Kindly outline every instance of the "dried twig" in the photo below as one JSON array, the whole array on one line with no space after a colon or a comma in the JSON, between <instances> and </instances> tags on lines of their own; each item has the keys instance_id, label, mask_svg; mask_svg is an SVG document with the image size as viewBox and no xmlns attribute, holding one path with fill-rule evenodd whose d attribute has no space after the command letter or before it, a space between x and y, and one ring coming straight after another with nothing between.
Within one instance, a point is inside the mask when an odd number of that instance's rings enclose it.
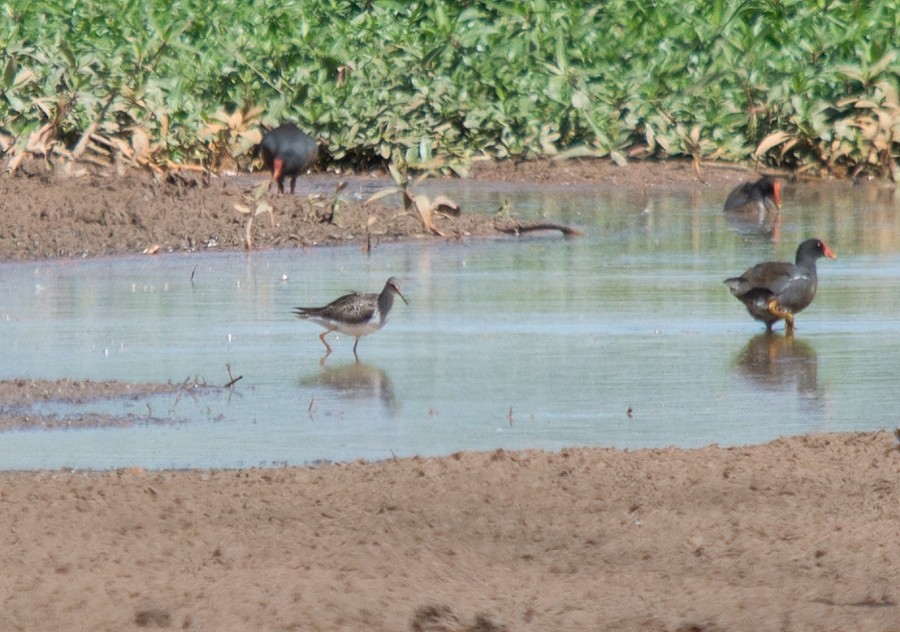
<instances>
[{"instance_id":1,"label":"dried twig","mask_svg":"<svg viewBox=\"0 0 900 632\"><path fill-rule=\"evenodd\" d=\"M236 377L235 378L232 374L231 370L230 363L226 363L226 368L230 381L223 386L223 388L232 388L236 382L243 378L242 374Z\"/></svg>"}]
</instances>

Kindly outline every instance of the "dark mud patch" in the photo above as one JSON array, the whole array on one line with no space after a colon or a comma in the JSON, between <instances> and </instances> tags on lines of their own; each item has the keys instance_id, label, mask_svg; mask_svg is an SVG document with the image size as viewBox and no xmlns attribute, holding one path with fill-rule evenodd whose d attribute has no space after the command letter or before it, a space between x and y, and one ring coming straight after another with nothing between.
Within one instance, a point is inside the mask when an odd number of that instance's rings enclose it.
<instances>
[{"instance_id":1,"label":"dark mud patch","mask_svg":"<svg viewBox=\"0 0 900 632\"><path fill-rule=\"evenodd\" d=\"M384 242L426 239L461 240L470 237L497 237L527 233L534 228L516 219L514 209L511 217L462 212L459 216L437 213L433 219L440 236L427 229L415 208L404 208L398 196L369 203L339 194L337 207L333 207L334 192L313 196L263 195L261 200L254 197L260 184L265 185L266 175L231 177L189 174L169 174L166 178L136 171L123 176L84 172L78 177L53 174L34 161L15 174L0 176L0 261L105 256L150 252L155 253L245 249L249 233L252 249L293 248L356 244L365 249ZM756 176L748 169L732 165L716 165L705 168L698 177L689 162L632 162L624 168L603 160L537 161L476 164L472 171L475 180L558 186L595 185L640 190L674 186L703 188L713 186L727 188ZM256 214L260 200L273 208ZM384 174L372 174L389 183Z\"/></svg>"},{"instance_id":2,"label":"dark mud patch","mask_svg":"<svg viewBox=\"0 0 900 632\"><path fill-rule=\"evenodd\" d=\"M337 206L333 206L334 195L265 195L260 199L253 197L258 183L246 178L183 178L160 180L145 174L136 173L118 177L91 175L65 178L49 174L31 177L21 175L0 177L0 260L97 257L128 254L286 248L301 248L355 244L370 249L381 243L405 240L436 239L461 240L465 238L513 235L533 229L512 217L464 213L457 216L435 213L433 231L427 230L416 208L404 208L401 203L365 202L338 197Z\"/></svg>"},{"instance_id":3,"label":"dark mud patch","mask_svg":"<svg viewBox=\"0 0 900 632\"><path fill-rule=\"evenodd\" d=\"M188 381L177 384L138 384L114 381L101 381L62 379L55 380L15 379L0 381L0 431L32 429L55 429L109 427L123 427L146 423L167 424L179 421L174 415L155 415L150 400L165 395L197 397L221 389L194 381ZM108 414L88 411L69 414L46 414L36 409L42 406L61 405L79 407L89 407L92 403L126 401L146 405L146 413ZM174 405L164 409L169 411Z\"/></svg>"}]
</instances>

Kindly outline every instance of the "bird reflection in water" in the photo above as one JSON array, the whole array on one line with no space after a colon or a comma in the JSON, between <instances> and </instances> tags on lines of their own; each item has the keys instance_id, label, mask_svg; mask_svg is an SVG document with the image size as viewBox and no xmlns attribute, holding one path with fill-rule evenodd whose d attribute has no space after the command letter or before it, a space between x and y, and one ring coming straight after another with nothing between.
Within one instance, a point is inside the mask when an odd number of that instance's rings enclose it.
<instances>
[{"instance_id":1,"label":"bird reflection in water","mask_svg":"<svg viewBox=\"0 0 900 632\"><path fill-rule=\"evenodd\" d=\"M755 336L749 340L747 344L737 357L735 364L737 371L759 385L772 390L785 390L793 384L801 395L812 398L818 397L817 371L818 363L816 351L810 344L793 336L784 336L769 331Z\"/></svg>"},{"instance_id":2,"label":"bird reflection in water","mask_svg":"<svg viewBox=\"0 0 900 632\"><path fill-rule=\"evenodd\" d=\"M751 241L771 241L777 243L780 238L780 214L772 215L761 215L754 212L732 212L726 214L726 223L734 233Z\"/></svg>"},{"instance_id":3,"label":"bird reflection in water","mask_svg":"<svg viewBox=\"0 0 900 632\"><path fill-rule=\"evenodd\" d=\"M352 363L334 366L322 365L321 371L300 380L300 386L324 388L336 392L341 398L349 401L372 400L380 400L388 412L393 413L398 408L391 380L383 370L373 365L357 361Z\"/></svg>"}]
</instances>

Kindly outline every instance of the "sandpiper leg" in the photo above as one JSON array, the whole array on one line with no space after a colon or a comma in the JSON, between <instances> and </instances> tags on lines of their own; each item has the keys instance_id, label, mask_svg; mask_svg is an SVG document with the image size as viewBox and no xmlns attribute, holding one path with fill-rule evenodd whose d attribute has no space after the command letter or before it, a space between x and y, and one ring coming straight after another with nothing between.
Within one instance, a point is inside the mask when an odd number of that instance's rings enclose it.
<instances>
[{"instance_id":1,"label":"sandpiper leg","mask_svg":"<svg viewBox=\"0 0 900 632\"><path fill-rule=\"evenodd\" d=\"M325 336L329 333L331 333L331 330L327 330L323 332L318 336L326 348L327 352L326 351L326 356L330 354L332 351L331 347L330 347L325 339Z\"/></svg>"},{"instance_id":2,"label":"sandpiper leg","mask_svg":"<svg viewBox=\"0 0 900 632\"><path fill-rule=\"evenodd\" d=\"M359 337L356 337L353 349L353 352L356 359L357 363L359 363L359 358L357 354L357 346L359 341Z\"/></svg>"}]
</instances>

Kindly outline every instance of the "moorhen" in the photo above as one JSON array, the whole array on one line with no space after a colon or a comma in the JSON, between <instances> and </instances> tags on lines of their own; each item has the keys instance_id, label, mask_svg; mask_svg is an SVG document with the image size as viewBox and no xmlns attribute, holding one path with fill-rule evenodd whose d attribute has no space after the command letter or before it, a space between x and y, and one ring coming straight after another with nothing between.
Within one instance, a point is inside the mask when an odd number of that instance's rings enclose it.
<instances>
[{"instance_id":1,"label":"moorhen","mask_svg":"<svg viewBox=\"0 0 900 632\"><path fill-rule=\"evenodd\" d=\"M357 348L360 337L370 334L382 328L385 324L393 304L394 294L399 295L404 302L408 304L400 289L398 279L392 277L387 280L381 293L352 293L343 296L322 307L299 307L292 310L299 318L312 320L327 329L318 336L326 348L326 358L332 351L325 338L326 334L336 331L356 337L353 352L358 361Z\"/></svg>"},{"instance_id":2,"label":"moorhen","mask_svg":"<svg viewBox=\"0 0 900 632\"><path fill-rule=\"evenodd\" d=\"M764 176L755 182L748 182L741 185L732 190L727 197L724 204L724 210L730 212L738 212L755 213L762 220L769 214L777 214L782 205L781 184L768 176Z\"/></svg>"},{"instance_id":3,"label":"moorhen","mask_svg":"<svg viewBox=\"0 0 900 632\"><path fill-rule=\"evenodd\" d=\"M297 177L304 172L316 162L318 155L318 149L314 140L292 123L285 123L265 133L260 144L260 149L265 166L272 171L272 179L269 186L270 190L272 183L277 183L279 192L284 193L284 177L291 176L290 191L294 194Z\"/></svg>"},{"instance_id":4,"label":"moorhen","mask_svg":"<svg viewBox=\"0 0 900 632\"><path fill-rule=\"evenodd\" d=\"M758 264L745 271L741 276L727 279L724 282L734 296L744 303L752 317L765 323L767 330L771 331L775 322L784 318L786 333L791 334L794 329L794 315L809 305L815 297L817 289L816 261L821 257L837 258L831 249L820 239L812 238L801 243L798 247L794 264L786 262L767 262Z\"/></svg>"}]
</instances>

